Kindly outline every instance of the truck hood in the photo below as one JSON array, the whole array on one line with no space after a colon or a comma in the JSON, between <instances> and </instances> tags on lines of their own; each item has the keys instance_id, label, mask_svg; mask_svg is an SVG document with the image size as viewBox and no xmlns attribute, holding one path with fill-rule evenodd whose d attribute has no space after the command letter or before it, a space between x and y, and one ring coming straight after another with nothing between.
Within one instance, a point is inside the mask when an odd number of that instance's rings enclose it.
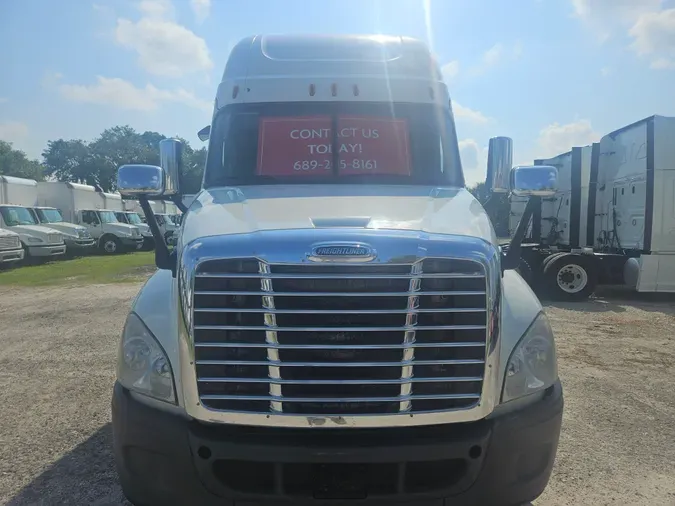
<instances>
[{"instance_id":1,"label":"truck hood","mask_svg":"<svg viewBox=\"0 0 675 506\"><path fill-rule=\"evenodd\" d=\"M488 217L479 202L466 189L415 186L317 185L267 186L226 187L202 191L192 203L183 221L182 238L184 245L199 237L229 234L239 234L265 230L298 229L343 227L396 230L412 230L429 233L478 237L497 246L497 239Z\"/></svg>"},{"instance_id":2,"label":"truck hood","mask_svg":"<svg viewBox=\"0 0 675 506\"><path fill-rule=\"evenodd\" d=\"M117 232L122 235L129 236L140 236L140 231L137 226L121 223L106 223L103 227L103 231L113 232ZM138 233L134 233L135 230Z\"/></svg>"},{"instance_id":3,"label":"truck hood","mask_svg":"<svg viewBox=\"0 0 675 506\"><path fill-rule=\"evenodd\" d=\"M60 232L65 235L75 237L79 237L78 231L84 232L87 230L85 227L78 225L66 222L61 222L59 223L53 223L45 224L44 226L51 228Z\"/></svg>"},{"instance_id":4,"label":"truck hood","mask_svg":"<svg viewBox=\"0 0 675 506\"><path fill-rule=\"evenodd\" d=\"M11 230L17 233L24 239L24 236L31 237L36 237L42 239L46 243L48 243L48 236L52 234L57 234L59 237L59 243L63 242L61 233L57 230L40 225L18 225L11 227Z\"/></svg>"}]
</instances>

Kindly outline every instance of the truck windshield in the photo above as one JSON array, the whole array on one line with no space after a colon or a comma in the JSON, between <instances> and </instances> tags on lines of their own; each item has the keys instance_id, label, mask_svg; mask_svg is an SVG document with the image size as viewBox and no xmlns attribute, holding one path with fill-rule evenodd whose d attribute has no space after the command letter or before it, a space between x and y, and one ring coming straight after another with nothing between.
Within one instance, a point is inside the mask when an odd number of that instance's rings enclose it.
<instances>
[{"instance_id":1,"label":"truck windshield","mask_svg":"<svg viewBox=\"0 0 675 506\"><path fill-rule=\"evenodd\" d=\"M110 211L99 211L99 213L100 219L102 223L117 223L118 221L116 217L114 212Z\"/></svg>"},{"instance_id":2,"label":"truck windshield","mask_svg":"<svg viewBox=\"0 0 675 506\"><path fill-rule=\"evenodd\" d=\"M63 222L63 218L59 210L55 209L36 209L40 222L47 223L59 223Z\"/></svg>"},{"instance_id":3,"label":"truck windshield","mask_svg":"<svg viewBox=\"0 0 675 506\"><path fill-rule=\"evenodd\" d=\"M4 206L0 208L0 212L6 225L8 226L27 225L36 225L37 222L32 213L26 207L12 206Z\"/></svg>"},{"instance_id":4,"label":"truck windshield","mask_svg":"<svg viewBox=\"0 0 675 506\"><path fill-rule=\"evenodd\" d=\"M236 104L226 107L214 117L203 187L255 184L387 184L464 186L464 182L453 120L448 110L431 104L338 102L334 103L292 103Z\"/></svg>"},{"instance_id":5,"label":"truck windshield","mask_svg":"<svg viewBox=\"0 0 675 506\"><path fill-rule=\"evenodd\" d=\"M115 212L115 215L118 221L122 223L128 223L128 220L125 213L121 212Z\"/></svg>"},{"instance_id":6,"label":"truck windshield","mask_svg":"<svg viewBox=\"0 0 675 506\"><path fill-rule=\"evenodd\" d=\"M137 213L126 213L126 218L127 216L128 223L135 225L141 224L143 223L141 219Z\"/></svg>"}]
</instances>

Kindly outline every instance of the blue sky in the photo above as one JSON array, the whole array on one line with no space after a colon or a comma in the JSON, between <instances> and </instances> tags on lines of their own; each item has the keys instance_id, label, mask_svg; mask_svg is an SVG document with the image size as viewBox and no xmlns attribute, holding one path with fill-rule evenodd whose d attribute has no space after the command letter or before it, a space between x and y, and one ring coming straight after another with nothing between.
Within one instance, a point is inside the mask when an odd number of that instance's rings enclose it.
<instances>
[{"instance_id":1,"label":"blue sky","mask_svg":"<svg viewBox=\"0 0 675 506\"><path fill-rule=\"evenodd\" d=\"M37 159L49 139L70 138L94 139L105 127L122 124L186 138L197 147L196 131L210 121L212 99L230 49L239 38L256 33L379 33L414 36L429 42L443 67L454 103L465 172L470 183L483 179L488 138L504 134L514 138L516 163L530 163L534 158L550 156L599 139L603 134L654 113L675 116L675 0L245 0L1 0L0 5L0 69L0 137Z\"/></svg>"}]
</instances>

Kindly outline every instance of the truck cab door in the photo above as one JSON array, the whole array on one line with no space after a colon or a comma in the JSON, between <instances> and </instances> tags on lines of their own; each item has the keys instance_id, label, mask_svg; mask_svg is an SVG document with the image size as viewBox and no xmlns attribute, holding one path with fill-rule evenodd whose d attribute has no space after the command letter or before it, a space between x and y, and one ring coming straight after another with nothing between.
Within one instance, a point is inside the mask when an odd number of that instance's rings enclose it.
<instances>
[{"instance_id":1,"label":"truck cab door","mask_svg":"<svg viewBox=\"0 0 675 506\"><path fill-rule=\"evenodd\" d=\"M78 211L78 219L81 225L85 226L89 231L91 236L96 239L100 237L102 232L99 219L96 212L88 210L84 211Z\"/></svg>"}]
</instances>

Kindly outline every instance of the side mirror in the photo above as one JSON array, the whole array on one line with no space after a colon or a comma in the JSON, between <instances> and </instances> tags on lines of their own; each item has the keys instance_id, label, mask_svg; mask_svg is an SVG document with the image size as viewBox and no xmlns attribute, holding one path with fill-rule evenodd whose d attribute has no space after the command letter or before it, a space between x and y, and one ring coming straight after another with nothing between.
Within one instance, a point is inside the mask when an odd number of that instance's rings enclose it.
<instances>
[{"instance_id":1,"label":"side mirror","mask_svg":"<svg viewBox=\"0 0 675 506\"><path fill-rule=\"evenodd\" d=\"M210 137L210 131L211 127L212 126L208 125L202 129L197 133L198 139L204 142L207 141Z\"/></svg>"},{"instance_id":2,"label":"side mirror","mask_svg":"<svg viewBox=\"0 0 675 506\"><path fill-rule=\"evenodd\" d=\"M487 170L486 185L488 189L495 193L507 193L510 191L509 178L512 167L513 149L513 142L511 138L507 137L494 137L489 140Z\"/></svg>"},{"instance_id":3,"label":"side mirror","mask_svg":"<svg viewBox=\"0 0 675 506\"><path fill-rule=\"evenodd\" d=\"M118 170L117 185L118 191L124 196L136 196L141 195L153 197L164 195L166 187L165 176L165 172L161 167L149 165L130 164L121 166Z\"/></svg>"},{"instance_id":4,"label":"side mirror","mask_svg":"<svg viewBox=\"0 0 675 506\"><path fill-rule=\"evenodd\" d=\"M556 194L558 187L558 172L555 167L546 165L536 165L532 166L518 166L513 168L510 175L510 188L513 195L523 197L530 197L534 196L541 197L550 197Z\"/></svg>"}]
</instances>

